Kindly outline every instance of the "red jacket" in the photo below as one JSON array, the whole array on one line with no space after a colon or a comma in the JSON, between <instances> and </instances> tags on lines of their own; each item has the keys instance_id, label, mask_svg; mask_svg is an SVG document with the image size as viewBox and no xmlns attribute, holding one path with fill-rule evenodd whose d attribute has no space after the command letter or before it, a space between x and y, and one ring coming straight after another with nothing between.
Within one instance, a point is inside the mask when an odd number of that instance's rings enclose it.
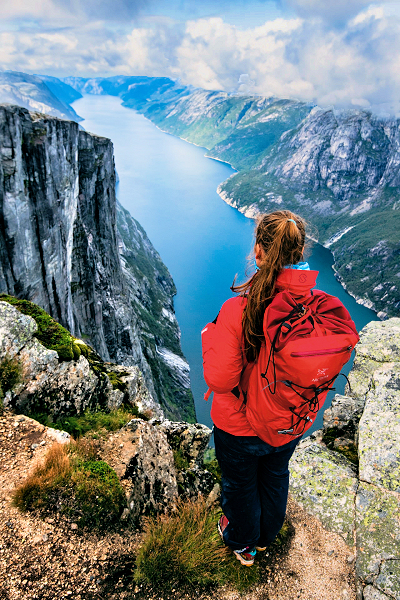
<instances>
[{"instance_id":1,"label":"red jacket","mask_svg":"<svg viewBox=\"0 0 400 600\"><path fill-rule=\"evenodd\" d=\"M211 414L212 420L217 427L231 434L239 436L256 436L246 417L242 397L238 398L231 392L240 382L246 388L246 380L250 373L244 352L242 329L242 314L247 301L244 297L236 296L226 301L223 305L217 319L216 323L208 323L202 332L203 363L204 377L208 386L214 393ZM298 299L309 297L312 289L315 285L318 272L292 269L284 269L278 276L276 284L277 292L285 289Z\"/></svg>"}]
</instances>

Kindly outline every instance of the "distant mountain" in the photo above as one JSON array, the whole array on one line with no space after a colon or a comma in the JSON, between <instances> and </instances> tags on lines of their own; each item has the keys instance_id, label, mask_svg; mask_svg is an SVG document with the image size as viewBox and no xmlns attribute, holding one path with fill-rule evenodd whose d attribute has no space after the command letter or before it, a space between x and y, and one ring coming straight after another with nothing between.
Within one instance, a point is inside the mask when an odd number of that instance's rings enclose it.
<instances>
[{"instance_id":1,"label":"distant mountain","mask_svg":"<svg viewBox=\"0 0 400 600\"><path fill-rule=\"evenodd\" d=\"M208 156L229 162L239 172L220 185L218 192L225 201L250 217L279 208L288 208L297 212L308 220L318 241L332 250L338 278L353 296L383 317L400 314L400 119L381 119L368 112L359 110L339 111L318 108L300 102L193 89L164 78L119 78L80 80L80 85L94 93L106 93L120 96L125 106L138 110L164 130L208 149Z\"/></svg>"},{"instance_id":2,"label":"distant mountain","mask_svg":"<svg viewBox=\"0 0 400 600\"><path fill-rule=\"evenodd\" d=\"M51 77L30 75L23 73L11 71L0 72L0 103L7 103L21 106L30 110L58 117L75 121L80 121L82 120L68 103L82 96L61 81Z\"/></svg>"},{"instance_id":3,"label":"distant mountain","mask_svg":"<svg viewBox=\"0 0 400 600\"><path fill-rule=\"evenodd\" d=\"M69 105L77 99L82 98L82 94L74 88L55 77L43 75L37 75L47 86L54 95L65 104Z\"/></svg>"}]
</instances>

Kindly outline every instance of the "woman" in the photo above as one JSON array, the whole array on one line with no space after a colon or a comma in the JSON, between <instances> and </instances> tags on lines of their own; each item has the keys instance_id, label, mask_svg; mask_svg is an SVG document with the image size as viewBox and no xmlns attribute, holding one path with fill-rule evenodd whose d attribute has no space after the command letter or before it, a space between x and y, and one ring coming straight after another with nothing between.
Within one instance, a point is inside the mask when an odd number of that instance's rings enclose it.
<instances>
[{"instance_id":1,"label":"woman","mask_svg":"<svg viewBox=\"0 0 400 600\"><path fill-rule=\"evenodd\" d=\"M222 490L221 499L223 514L218 523L218 530L225 543L230 547L243 565L252 566L256 550L264 550L272 542L283 525L286 509L289 481L288 463L301 436L293 438L286 436L283 445L270 445L258 437L246 417L246 406L243 394L250 373L264 341L263 324L265 310L279 290L287 290L298 302L312 294L311 289L315 284L317 272L310 271L307 263L302 262L305 240L305 222L291 211L282 210L260 217L256 228L254 252L257 271L245 284L231 287L233 292L240 294L224 303L216 320L205 327L202 333L204 376L210 390L214 392L211 414L214 425L214 435L216 454L222 473ZM297 278L306 283L301 287L293 285L293 269L304 269L304 277L298 274Z\"/></svg>"}]
</instances>

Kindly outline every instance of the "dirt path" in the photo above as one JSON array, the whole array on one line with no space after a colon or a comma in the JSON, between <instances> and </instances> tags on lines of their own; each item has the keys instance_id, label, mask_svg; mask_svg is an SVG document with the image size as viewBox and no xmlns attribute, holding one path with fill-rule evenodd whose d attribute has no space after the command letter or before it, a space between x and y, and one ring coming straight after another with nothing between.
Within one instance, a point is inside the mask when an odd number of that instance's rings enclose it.
<instances>
[{"instance_id":1,"label":"dirt path","mask_svg":"<svg viewBox=\"0 0 400 600\"><path fill-rule=\"evenodd\" d=\"M162 600L190 598L207 600L355 600L354 563L352 551L339 536L325 531L314 518L310 517L294 501L289 502L288 515L294 531L287 548L272 556L263 553L257 556L261 569L261 582L256 588L246 593L239 593L224 588L210 592L176 590L172 595L138 587L132 579L135 550L140 542L139 534L125 528L108 534L81 534L71 523L59 518L48 518L44 521L30 514L21 514L11 503L12 492L43 457L53 440L46 428L25 417L8 415L0 418L0 600L104 600L153 599Z\"/></svg>"}]
</instances>

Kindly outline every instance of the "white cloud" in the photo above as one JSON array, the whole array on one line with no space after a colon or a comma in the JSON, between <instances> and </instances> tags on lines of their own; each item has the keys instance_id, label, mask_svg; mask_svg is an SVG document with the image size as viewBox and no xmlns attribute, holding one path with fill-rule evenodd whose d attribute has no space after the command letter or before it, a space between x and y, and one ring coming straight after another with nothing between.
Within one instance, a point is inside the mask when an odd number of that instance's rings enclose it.
<instances>
[{"instance_id":1,"label":"white cloud","mask_svg":"<svg viewBox=\"0 0 400 600\"><path fill-rule=\"evenodd\" d=\"M179 77L184 83L209 89L234 90L242 73L246 73L251 81L253 92L269 96L292 97L325 105L372 107L385 106L385 110L397 111L400 94L400 19L395 15L386 16L381 4L372 7L360 0L337 1L338 9L348 3L347 15L353 15L344 27L327 27L327 23L319 18L325 3L320 0L289 0L300 10L313 10L318 18L280 18L251 29L239 29L219 17L191 20L183 24L168 18L156 18L149 20L146 27L132 27L128 33L125 29L106 26L104 21L85 20L78 26L0 32L0 68L57 75L100 76L123 74ZM52 3L53 9L63 10ZM355 14L361 6L364 10ZM25 3L20 0L17 7Z\"/></svg>"}]
</instances>

